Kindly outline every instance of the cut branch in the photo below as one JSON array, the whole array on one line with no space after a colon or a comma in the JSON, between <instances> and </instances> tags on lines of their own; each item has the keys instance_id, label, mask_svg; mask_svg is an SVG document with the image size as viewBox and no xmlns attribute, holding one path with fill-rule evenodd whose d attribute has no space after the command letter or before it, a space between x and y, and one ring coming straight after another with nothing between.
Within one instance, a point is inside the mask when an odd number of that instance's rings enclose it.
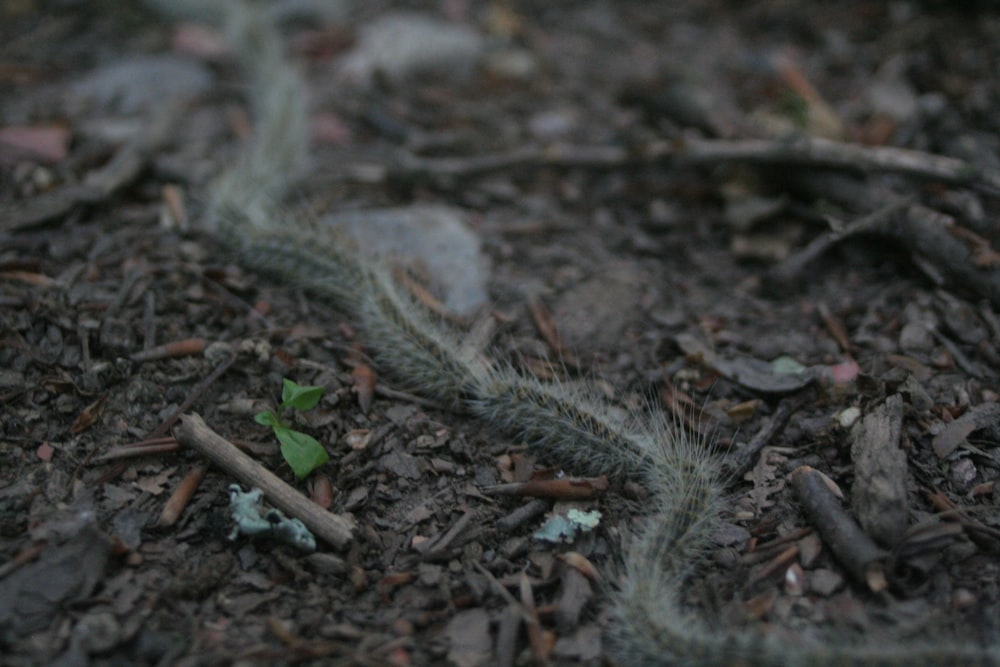
<instances>
[{"instance_id":1,"label":"cut branch","mask_svg":"<svg viewBox=\"0 0 1000 667\"><path fill-rule=\"evenodd\" d=\"M200 453L243 483L253 488L260 488L271 503L291 517L298 518L316 535L336 548L343 549L350 543L355 526L353 519L326 511L295 490L263 466L242 452L207 426L200 416L194 413L183 416L175 430L178 441Z\"/></svg>"},{"instance_id":2,"label":"cut branch","mask_svg":"<svg viewBox=\"0 0 1000 667\"><path fill-rule=\"evenodd\" d=\"M959 226L953 218L928 207L898 197L895 201L891 201L881 208L848 224L842 229L828 232L816 238L807 246L771 269L765 277L765 285L773 291L784 293L788 286L800 282L809 271L814 271L815 262L819 257L844 240L863 235L874 235L892 239L918 258L925 260L953 287L971 290L981 297L988 299L996 308L1000 306L1000 256L993 252L988 241Z\"/></svg>"},{"instance_id":3,"label":"cut branch","mask_svg":"<svg viewBox=\"0 0 1000 667\"><path fill-rule=\"evenodd\" d=\"M476 177L505 170L542 167L608 169L665 162L677 168L737 163L780 165L795 167L838 169L867 173L894 173L921 179L974 188L995 196L1000 196L1000 170L977 166L963 160L915 150L888 146L872 147L805 136L796 136L788 139L770 140L759 139L727 140L686 139L654 142L636 151L620 146L555 145L546 147L524 146L502 153L470 157L430 158L404 153L381 174L383 179L405 182L447 180Z\"/></svg>"},{"instance_id":4,"label":"cut branch","mask_svg":"<svg viewBox=\"0 0 1000 667\"><path fill-rule=\"evenodd\" d=\"M791 473L791 481L797 496L812 524L838 561L842 564L855 580L868 586L872 591L879 592L887 587L882 560L885 554L845 511L828 484L828 477L808 466L800 466Z\"/></svg>"}]
</instances>

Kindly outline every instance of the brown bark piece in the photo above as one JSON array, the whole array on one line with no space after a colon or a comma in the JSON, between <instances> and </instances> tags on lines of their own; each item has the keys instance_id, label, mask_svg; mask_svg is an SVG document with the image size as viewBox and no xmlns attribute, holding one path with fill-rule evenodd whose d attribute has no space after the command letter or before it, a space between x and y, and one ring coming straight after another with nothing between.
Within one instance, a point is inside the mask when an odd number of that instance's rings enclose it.
<instances>
[{"instance_id":1,"label":"brown bark piece","mask_svg":"<svg viewBox=\"0 0 1000 667\"><path fill-rule=\"evenodd\" d=\"M898 394L888 398L851 430L851 454L855 471L855 479L852 491L852 508L862 528L878 542L886 546L896 544L906 531L908 520L908 503L906 489L907 455L900 445L902 418L902 398Z\"/></svg>"},{"instance_id":2,"label":"brown bark piece","mask_svg":"<svg viewBox=\"0 0 1000 667\"><path fill-rule=\"evenodd\" d=\"M489 631L490 619L488 612L482 608L474 608L459 612L448 623L444 633L449 642L448 662L457 667L477 667L489 663L491 643Z\"/></svg>"},{"instance_id":3,"label":"brown bark piece","mask_svg":"<svg viewBox=\"0 0 1000 667\"><path fill-rule=\"evenodd\" d=\"M946 458L965 441L967 437L977 430L996 424L1000 421L1000 404L994 403L985 403L971 409L960 418L950 423L936 435L932 442L932 447L939 458Z\"/></svg>"}]
</instances>

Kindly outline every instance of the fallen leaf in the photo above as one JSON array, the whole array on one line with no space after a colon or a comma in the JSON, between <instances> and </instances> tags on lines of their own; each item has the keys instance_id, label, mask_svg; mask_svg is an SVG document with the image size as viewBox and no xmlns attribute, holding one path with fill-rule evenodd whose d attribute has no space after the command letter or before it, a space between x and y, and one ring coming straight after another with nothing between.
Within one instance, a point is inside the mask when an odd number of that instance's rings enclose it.
<instances>
[{"instance_id":1,"label":"fallen leaf","mask_svg":"<svg viewBox=\"0 0 1000 667\"><path fill-rule=\"evenodd\" d=\"M176 469L170 468L155 475L142 477L134 483L134 486L145 492L155 496L161 495L166 489L170 482L170 478L172 474Z\"/></svg>"},{"instance_id":2,"label":"fallen leaf","mask_svg":"<svg viewBox=\"0 0 1000 667\"><path fill-rule=\"evenodd\" d=\"M370 367L364 364L359 364L352 370L352 378L354 382L354 387L358 397L358 401L363 414L367 415L371 407L376 383L376 375L374 370Z\"/></svg>"},{"instance_id":3,"label":"fallen leaf","mask_svg":"<svg viewBox=\"0 0 1000 667\"><path fill-rule=\"evenodd\" d=\"M602 580L597 569L590 560L578 552L571 551L557 556L567 564L580 572L589 579L596 582Z\"/></svg>"},{"instance_id":4,"label":"fallen leaf","mask_svg":"<svg viewBox=\"0 0 1000 667\"><path fill-rule=\"evenodd\" d=\"M356 429L351 431L350 431L345 435L345 439L350 448L355 451L360 451L366 449L371 439L372 433L371 429Z\"/></svg>"},{"instance_id":5,"label":"fallen leaf","mask_svg":"<svg viewBox=\"0 0 1000 667\"><path fill-rule=\"evenodd\" d=\"M88 598L103 578L105 567L112 550L112 540L91 524L84 524L79 532L62 545L46 547L38 561L28 564L0 581L0 626L6 636L20 637L44 629L61 610Z\"/></svg>"},{"instance_id":6,"label":"fallen leaf","mask_svg":"<svg viewBox=\"0 0 1000 667\"><path fill-rule=\"evenodd\" d=\"M86 407L78 416L72 425L70 431L74 434L80 433L90 427L95 422L101 411L104 403L108 395L106 394Z\"/></svg>"},{"instance_id":7,"label":"fallen leaf","mask_svg":"<svg viewBox=\"0 0 1000 667\"><path fill-rule=\"evenodd\" d=\"M532 297L528 299L528 306L534 323L538 331L553 352L560 356L564 354L564 346L558 329L552 317L551 313L537 297Z\"/></svg>"}]
</instances>

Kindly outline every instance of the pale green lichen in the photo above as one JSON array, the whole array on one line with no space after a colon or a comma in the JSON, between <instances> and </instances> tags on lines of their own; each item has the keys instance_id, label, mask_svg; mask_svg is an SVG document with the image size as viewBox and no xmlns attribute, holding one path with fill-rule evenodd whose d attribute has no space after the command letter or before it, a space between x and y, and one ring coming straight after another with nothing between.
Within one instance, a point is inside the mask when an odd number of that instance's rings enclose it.
<instances>
[{"instance_id":1,"label":"pale green lichen","mask_svg":"<svg viewBox=\"0 0 1000 667\"><path fill-rule=\"evenodd\" d=\"M252 538L265 537L287 544L305 552L313 552L316 548L315 538L305 525L299 519L287 517L277 509L264 507L263 492L256 488L244 493L238 484L234 484L229 487L231 517L235 524L229 536L229 540L235 540L241 534Z\"/></svg>"}]
</instances>

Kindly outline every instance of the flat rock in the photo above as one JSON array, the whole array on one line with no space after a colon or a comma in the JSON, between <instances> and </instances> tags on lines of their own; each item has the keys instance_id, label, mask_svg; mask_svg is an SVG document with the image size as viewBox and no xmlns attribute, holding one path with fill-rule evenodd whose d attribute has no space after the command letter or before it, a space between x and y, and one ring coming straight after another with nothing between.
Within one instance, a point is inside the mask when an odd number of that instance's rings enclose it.
<instances>
[{"instance_id":1,"label":"flat rock","mask_svg":"<svg viewBox=\"0 0 1000 667\"><path fill-rule=\"evenodd\" d=\"M465 224L461 210L441 205L415 205L410 207L360 210L334 214L324 218L323 223L340 228L355 240L363 253L411 268L431 281L431 289L439 294L448 310L460 315L470 315L487 302L486 278L487 274L487 262L480 250L480 238Z\"/></svg>"},{"instance_id":2,"label":"flat rock","mask_svg":"<svg viewBox=\"0 0 1000 667\"><path fill-rule=\"evenodd\" d=\"M152 109L164 104L164 100L173 100L192 97L209 89L214 81L209 69L193 59L173 54L134 56L99 67L70 86L67 105L70 109L90 109L108 113L132 114Z\"/></svg>"},{"instance_id":3,"label":"flat rock","mask_svg":"<svg viewBox=\"0 0 1000 667\"><path fill-rule=\"evenodd\" d=\"M612 263L603 270L569 288L561 294L553 309L553 315L562 335L570 350L610 349L619 346L626 327L640 315L640 300L643 289L642 271L638 265L631 262L621 261Z\"/></svg>"},{"instance_id":4,"label":"flat rock","mask_svg":"<svg viewBox=\"0 0 1000 667\"><path fill-rule=\"evenodd\" d=\"M363 83L370 81L376 72L396 81L418 75L432 75L452 78L470 74L485 52L486 39L470 26L437 19L415 12L394 12L381 17L361 28L356 48L344 57L339 71L349 79Z\"/></svg>"}]
</instances>

